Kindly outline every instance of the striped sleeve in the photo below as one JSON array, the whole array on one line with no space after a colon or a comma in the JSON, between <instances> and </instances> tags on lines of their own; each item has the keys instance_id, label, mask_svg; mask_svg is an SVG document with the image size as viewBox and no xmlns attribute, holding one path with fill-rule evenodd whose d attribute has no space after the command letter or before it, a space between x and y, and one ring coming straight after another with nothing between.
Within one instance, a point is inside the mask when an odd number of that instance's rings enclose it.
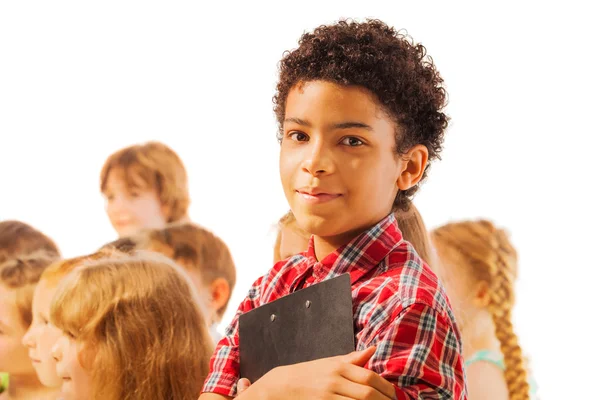
<instances>
[{"instance_id":1,"label":"striped sleeve","mask_svg":"<svg viewBox=\"0 0 600 400\"><path fill-rule=\"evenodd\" d=\"M464 379L464 364L461 354L460 344L455 326L442 315L429 306L421 303L415 303L403 309L378 331L370 345L377 345L377 351L366 366L395 385L398 399L467 399Z\"/></svg>"}]
</instances>

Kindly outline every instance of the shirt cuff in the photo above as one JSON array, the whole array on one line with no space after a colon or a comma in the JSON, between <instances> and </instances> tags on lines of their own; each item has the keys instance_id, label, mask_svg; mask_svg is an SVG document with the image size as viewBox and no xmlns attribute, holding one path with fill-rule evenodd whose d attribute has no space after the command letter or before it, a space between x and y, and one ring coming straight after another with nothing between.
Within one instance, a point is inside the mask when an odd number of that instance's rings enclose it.
<instances>
[{"instance_id":1,"label":"shirt cuff","mask_svg":"<svg viewBox=\"0 0 600 400\"><path fill-rule=\"evenodd\" d=\"M216 372L210 374L205 381L202 393L213 393L225 396L234 397L237 391L237 384L239 377L235 375Z\"/></svg>"}]
</instances>

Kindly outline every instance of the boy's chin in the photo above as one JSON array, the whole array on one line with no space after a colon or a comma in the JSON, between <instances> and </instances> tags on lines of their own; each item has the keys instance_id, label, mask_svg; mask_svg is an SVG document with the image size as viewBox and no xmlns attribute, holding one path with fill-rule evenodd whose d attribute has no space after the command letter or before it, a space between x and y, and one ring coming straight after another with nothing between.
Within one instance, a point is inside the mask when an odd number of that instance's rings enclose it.
<instances>
[{"instance_id":1,"label":"boy's chin","mask_svg":"<svg viewBox=\"0 0 600 400\"><path fill-rule=\"evenodd\" d=\"M310 234L320 237L330 237L340 235L343 231L339 223L335 219L330 216L309 214L301 214L297 215L295 214L296 219L299 227Z\"/></svg>"}]
</instances>

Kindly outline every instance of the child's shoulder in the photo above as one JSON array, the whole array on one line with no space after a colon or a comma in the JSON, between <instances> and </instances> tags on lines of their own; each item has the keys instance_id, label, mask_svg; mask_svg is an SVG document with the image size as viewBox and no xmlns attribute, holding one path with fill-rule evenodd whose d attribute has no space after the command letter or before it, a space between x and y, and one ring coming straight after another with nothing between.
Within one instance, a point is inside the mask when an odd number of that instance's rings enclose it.
<instances>
[{"instance_id":1,"label":"child's shoulder","mask_svg":"<svg viewBox=\"0 0 600 400\"><path fill-rule=\"evenodd\" d=\"M454 329L455 320L444 292L436 276L408 242L400 242L377 266L353 291L353 295L355 323L358 333L357 339L369 344L383 329L387 329L395 323L391 321L400 321L403 315L408 317L412 320L419 314L435 315Z\"/></svg>"},{"instance_id":2,"label":"child's shoulder","mask_svg":"<svg viewBox=\"0 0 600 400\"><path fill-rule=\"evenodd\" d=\"M260 300L265 303L274 300L273 296L280 297L282 288L290 284L293 279L298 275L299 269L305 259L303 253L302 253L277 262L262 276L255 282L251 290L255 298Z\"/></svg>"},{"instance_id":3,"label":"child's shoulder","mask_svg":"<svg viewBox=\"0 0 600 400\"><path fill-rule=\"evenodd\" d=\"M397 307L406 308L416 304L422 304L431 308L439 313L447 314L449 305L445 293L437 276L426 263L417 253L414 248L409 242L402 240L378 266L378 270L368 286L387 291L390 295L390 301L397 303Z\"/></svg>"}]
</instances>

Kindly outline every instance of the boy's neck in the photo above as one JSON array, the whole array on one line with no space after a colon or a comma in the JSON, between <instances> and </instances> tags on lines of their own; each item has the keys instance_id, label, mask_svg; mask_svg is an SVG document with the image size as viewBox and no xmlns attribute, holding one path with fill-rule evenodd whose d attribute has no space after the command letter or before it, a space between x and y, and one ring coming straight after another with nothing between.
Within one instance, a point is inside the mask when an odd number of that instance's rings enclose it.
<instances>
[{"instance_id":1,"label":"boy's neck","mask_svg":"<svg viewBox=\"0 0 600 400\"><path fill-rule=\"evenodd\" d=\"M19 376L11 375L6 400L56 400L59 396L59 390L54 388L48 388L42 385L36 376Z\"/></svg>"},{"instance_id":2,"label":"boy's neck","mask_svg":"<svg viewBox=\"0 0 600 400\"><path fill-rule=\"evenodd\" d=\"M342 246L348 243L357 236L357 233L353 232L351 233L345 234L332 237L321 237L315 235L313 241L315 254L317 261L321 261L327 256Z\"/></svg>"},{"instance_id":3,"label":"boy's neck","mask_svg":"<svg viewBox=\"0 0 600 400\"><path fill-rule=\"evenodd\" d=\"M338 235L325 237L321 236L313 235L314 239L313 240L315 254L317 261L321 261L330 254L339 248L347 244L359 235L377 225L386 215L378 217L363 226L357 227L350 231L342 233Z\"/></svg>"}]
</instances>

